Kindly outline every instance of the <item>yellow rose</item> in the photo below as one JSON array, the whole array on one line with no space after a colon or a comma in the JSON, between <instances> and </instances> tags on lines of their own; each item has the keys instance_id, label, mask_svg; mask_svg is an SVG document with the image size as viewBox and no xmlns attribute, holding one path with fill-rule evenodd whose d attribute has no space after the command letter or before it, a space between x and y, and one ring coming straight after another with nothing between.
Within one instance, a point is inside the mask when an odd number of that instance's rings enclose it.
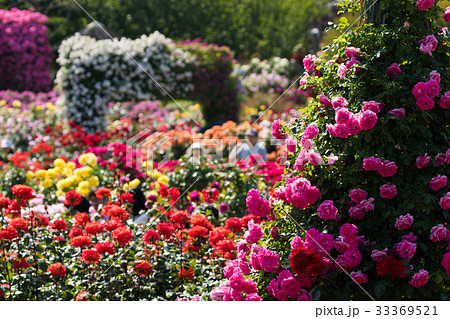
<instances>
[{"instance_id":1,"label":"yellow rose","mask_svg":"<svg viewBox=\"0 0 450 319\"><path fill-rule=\"evenodd\" d=\"M81 178L85 178L90 176L92 172L92 168L87 166L83 166L85 167L78 168L73 171L75 175L81 177Z\"/></svg>"},{"instance_id":2,"label":"yellow rose","mask_svg":"<svg viewBox=\"0 0 450 319\"><path fill-rule=\"evenodd\" d=\"M122 186L124 191L128 191L129 189L129 187L128 183L126 183Z\"/></svg>"},{"instance_id":3,"label":"yellow rose","mask_svg":"<svg viewBox=\"0 0 450 319\"><path fill-rule=\"evenodd\" d=\"M89 182L85 181L82 181L78 184L78 188L85 188L89 189Z\"/></svg>"},{"instance_id":4,"label":"yellow rose","mask_svg":"<svg viewBox=\"0 0 450 319\"><path fill-rule=\"evenodd\" d=\"M156 180L160 183L165 184L167 185L169 181L168 177L166 175L162 175Z\"/></svg>"},{"instance_id":5,"label":"yellow rose","mask_svg":"<svg viewBox=\"0 0 450 319\"><path fill-rule=\"evenodd\" d=\"M46 108L52 111L56 108L55 107L52 103L49 102L45 104Z\"/></svg>"},{"instance_id":6,"label":"yellow rose","mask_svg":"<svg viewBox=\"0 0 450 319\"><path fill-rule=\"evenodd\" d=\"M53 176L57 175L57 173L55 169L53 167L52 169L48 169L47 172L47 176L51 177L55 177Z\"/></svg>"},{"instance_id":7,"label":"yellow rose","mask_svg":"<svg viewBox=\"0 0 450 319\"><path fill-rule=\"evenodd\" d=\"M71 170L74 170L76 166L75 162L68 162L67 164L67 168Z\"/></svg>"},{"instance_id":8,"label":"yellow rose","mask_svg":"<svg viewBox=\"0 0 450 319\"><path fill-rule=\"evenodd\" d=\"M92 176L88 179L89 187L91 188L99 185L99 178L96 176Z\"/></svg>"},{"instance_id":9,"label":"yellow rose","mask_svg":"<svg viewBox=\"0 0 450 319\"><path fill-rule=\"evenodd\" d=\"M27 171L26 176L27 181L29 181L33 179L34 175L32 171Z\"/></svg>"},{"instance_id":10,"label":"yellow rose","mask_svg":"<svg viewBox=\"0 0 450 319\"><path fill-rule=\"evenodd\" d=\"M86 160L88 159L89 155L90 154L83 154L79 156L78 159L79 164L84 165L86 164Z\"/></svg>"},{"instance_id":11,"label":"yellow rose","mask_svg":"<svg viewBox=\"0 0 450 319\"><path fill-rule=\"evenodd\" d=\"M69 187L70 187L71 182L66 179L63 179L59 181L56 184L57 188L60 190L65 189Z\"/></svg>"},{"instance_id":12,"label":"yellow rose","mask_svg":"<svg viewBox=\"0 0 450 319\"><path fill-rule=\"evenodd\" d=\"M12 103L13 107L20 108L22 105L22 103L18 100L14 100Z\"/></svg>"},{"instance_id":13,"label":"yellow rose","mask_svg":"<svg viewBox=\"0 0 450 319\"><path fill-rule=\"evenodd\" d=\"M62 173L63 172L63 168L59 167L54 167L56 168L53 168L54 175L58 175Z\"/></svg>"},{"instance_id":14,"label":"yellow rose","mask_svg":"<svg viewBox=\"0 0 450 319\"><path fill-rule=\"evenodd\" d=\"M59 158L57 159L55 159L53 163L56 167L58 167L62 169L66 166L66 162L63 159Z\"/></svg>"},{"instance_id":15,"label":"yellow rose","mask_svg":"<svg viewBox=\"0 0 450 319\"><path fill-rule=\"evenodd\" d=\"M90 192L89 188L79 187L77 187L76 190L76 192L83 196L87 197L89 194L89 190Z\"/></svg>"},{"instance_id":16,"label":"yellow rose","mask_svg":"<svg viewBox=\"0 0 450 319\"><path fill-rule=\"evenodd\" d=\"M57 190L56 192L56 196L58 197L65 196L65 192L61 190Z\"/></svg>"},{"instance_id":17,"label":"yellow rose","mask_svg":"<svg viewBox=\"0 0 450 319\"><path fill-rule=\"evenodd\" d=\"M44 188L45 189L46 189L52 186L53 184L52 180L50 179L45 179L42 183L42 184Z\"/></svg>"},{"instance_id":18,"label":"yellow rose","mask_svg":"<svg viewBox=\"0 0 450 319\"><path fill-rule=\"evenodd\" d=\"M129 184L129 188L133 188L139 186L141 182L140 181L139 179L135 179L131 181L127 184Z\"/></svg>"},{"instance_id":19,"label":"yellow rose","mask_svg":"<svg viewBox=\"0 0 450 319\"><path fill-rule=\"evenodd\" d=\"M40 169L35 172L35 176L40 180L44 180L47 176L47 171L42 169Z\"/></svg>"},{"instance_id":20,"label":"yellow rose","mask_svg":"<svg viewBox=\"0 0 450 319\"><path fill-rule=\"evenodd\" d=\"M90 155L86 161L87 164L92 167L96 167L97 165L97 158L94 154L90 153L91 157Z\"/></svg>"},{"instance_id":21,"label":"yellow rose","mask_svg":"<svg viewBox=\"0 0 450 319\"><path fill-rule=\"evenodd\" d=\"M1 107L6 105L7 104L6 100L2 100L1 99L0 104Z\"/></svg>"}]
</instances>

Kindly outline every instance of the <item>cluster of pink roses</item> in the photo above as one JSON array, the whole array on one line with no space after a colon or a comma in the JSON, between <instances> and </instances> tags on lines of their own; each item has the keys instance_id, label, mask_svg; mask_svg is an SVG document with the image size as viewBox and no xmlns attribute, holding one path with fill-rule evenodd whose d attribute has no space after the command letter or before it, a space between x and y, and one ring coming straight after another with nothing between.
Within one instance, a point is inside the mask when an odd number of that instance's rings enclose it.
<instances>
[{"instance_id":1,"label":"cluster of pink roses","mask_svg":"<svg viewBox=\"0 0 450 319\"><path fill-rule=\"evenodd\" d=\"M309 288L312 286L313 280L310 276L306 275L301 276L302 280L300 280L292 273L288 270L283 270L278 275L277 279L272 279L267 289L270 294L277 299L282 301L286 301L289 299L294 299L298 301L307 301L311 300L311 294L302 288Z\"/></svg>"},{"instance_id":2,"label":"cluster of pink roses","mask_svg":"<svg viewBox=\"0 0 450 319\"><path fill-rule=\"evenodd\" d=\"M426 83L422 82L417 83L414 87L412 91L413 94L416 99L416 103L417 107L423 110L431 110L434 106L434 102L433 98L439 95L440 89L440 85L441 78L440 74L436 71L432 71ZM438 102L439 106L443 108L450 108L450 91L448 91L443 94Z\"/></svg>"},{"instance_id":3,"label":"cluster of pink roses","mask_svg":"<svg viewBox=\"0 0 450 319\"><path fill-rule=\"evenodd\" d=\"M374 203L373 205L374 199L373 197L367 199L368 194L365 190L359 189L353 189L349 192L349 196L352 202L351 206L349 210L349 215L354 219L363 219L366 213L374 209Z\"/></svg>"},{"instance_id":4,"label":"cluster of pink roses","mask_svg":"<svg viewBox=\"0 0 450 319\"><path fill-rule=\"evenodd\" d=\"M347 47L345 51L345 54L348 60L345 65L343 63L339 65L338 69L337 74L340 79L344 78L346 73L350 70L353 65L357 65L360 63L359 58L361 51L360 53L360 48L351 47ZM357 67L355 71L355 72L359 72L360 68Z\"/></svg>"},{"instance_id":5,"label":"cluster of pink roses","mask_svg":"<svg viewBox=\"0 0 450 319\"><path fill-rule=\"evenodd\" d=\"M52 52L47 37L47 28L44 24L48 20L46 16L31 10L19 10L15 8L9 10L0 10L0 55L2 58L0 61L0 90L10 89L21 91L49 91L52 85L51 68L51 58Z\"/></svg>"},{"instance_id":6,"label":"cluster of pink roses","mask_svg":"<svg viewBox=\"0 0 450 319\"><path fill-rule=\"evenodd\" d=\"M354 114L347 109L348 103L346 99L341 97L335 97L330 101L326 96L322 95L319 98L319 102L325 106L332 106L335 111L335 116L336 124L332 125L328 123L326 127L328 132L333 136L342 138L346 138L352 135L356 135L362 131L360 130L368 130L374 128L378 120L377 114L382 110L382 104L374 101L369 101L363 102L363 106L360 113Z\"/></svg>"},{"instance_id":7,"label":"cluster of pink roses","mask_svg":"<svg viewBox=\"0 0 450 319\"><path fill-rule=\"evenodd\" d=\"M436 167L438 167L445 164L450 164L450 149L448 149L445 154L441 153L437 154L435 158L436 160ZM429 153L426 153L422 156L418 156L416 160L416 167L420 169L426 167L429 163L431 158L432 157L427 154Z\"/></svg>"},{"instance_id":8,"label":"cluster of pink roses","mask_svg":"<svg viewBox=\"0 0 450 319\"><path fill-rule=\"evenodd\" d=\"M289 202L296 207L302 208L302 209L306 208L309 204L313 204L317 201L321 194L318 188L312 185L306 178L298 177L294 177L292 178L288 178L286 181L284 196L280 193L278 198L283 200Z\"/></svg>"},{"instance_id":9,"label":"cluster of pink roses","mask_svg":"<svg viewBox=\"0 0 450 319\"><path fill-rule=\"evenodd\" d=\"M388 160L383 161L379 158L376 158L372 156L373 157L365 158L363 161L363 168L367 171L378 171L379 174L384 177L389 177L394 175L397 171L397 167L395 163Z\"/></svg>"}]
</instances>

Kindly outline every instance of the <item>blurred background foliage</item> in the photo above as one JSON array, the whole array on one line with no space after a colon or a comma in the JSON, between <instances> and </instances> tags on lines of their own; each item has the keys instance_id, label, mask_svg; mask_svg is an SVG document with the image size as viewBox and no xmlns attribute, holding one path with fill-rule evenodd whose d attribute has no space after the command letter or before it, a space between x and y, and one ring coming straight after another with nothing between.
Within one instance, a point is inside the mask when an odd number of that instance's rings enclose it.
<instances>
[{"instance_id":1,"label":"blurred background foliage","mask_svg":"<svg viewBox=\"0 0 450 319\"><path fill-rule=\"evenodd\" d=\"M175 40L182 40L200 38L205 41L228 46L235 52L235 57L242 60L256 56L267 59L272 56L291 57L296 46L309 51L316 49L311 47L311 30L322 30L329 19L333 17L333 0L76 0L79 4L97 20L122 36L134 38L157 31ZM49 39L55 50L63 39L86 27L92 21L74 0L0 0L0 7L6 9L14 7L21 9L33 8L49 17Z\"/></svg>"}]
</instances>

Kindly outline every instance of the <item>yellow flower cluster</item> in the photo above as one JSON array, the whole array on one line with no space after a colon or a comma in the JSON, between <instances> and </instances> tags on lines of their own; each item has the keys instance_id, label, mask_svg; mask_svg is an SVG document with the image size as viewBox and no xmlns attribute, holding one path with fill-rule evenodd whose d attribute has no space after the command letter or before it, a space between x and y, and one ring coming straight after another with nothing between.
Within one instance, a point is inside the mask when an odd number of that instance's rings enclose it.
<instances>
[{"instance_id":1,"label":"yellow flower cluster","mask_svg":"<svg viewBox=\"0 0 450 319\"><path fill-rule=\"evenodd\" d=\"M75 189L77 193L84 196L88 196L90 189L99 185L99 180L98 176L92 175L93 167L97 167L97 159L95 155L96 154L89 153L79 156L79 163L86 166L75 168L75 162L70 162L66 163L63 159L59 158L54 161L54 167L46 170L42 169L38 170L34 173L30 171L27 172L27 179L30 180L35 176L39 181L39 186L46 189L56 184L57 189L56 196L64 196L66 192Z\"/></svg>"}]
</instances>

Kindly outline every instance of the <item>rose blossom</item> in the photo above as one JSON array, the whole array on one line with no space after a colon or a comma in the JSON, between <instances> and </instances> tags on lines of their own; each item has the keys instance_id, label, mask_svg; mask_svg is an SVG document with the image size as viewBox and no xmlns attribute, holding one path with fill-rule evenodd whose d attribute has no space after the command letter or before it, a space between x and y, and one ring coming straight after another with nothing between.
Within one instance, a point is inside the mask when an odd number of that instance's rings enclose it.
<instances>
[{"instance_id":1,"label":"rose blossom","mask_svg":"<svg viewBox=\"0 0 450 319\"><path fill-rule=\"evenodd\" d=\"M378 172L381 176L385 177L389 177L394 175L397 171L397 167L395 164L395 162L390 162L387 160L383 162L382 161L380 168L379 167Z\"/></svg>"},{"instance_id":2,"label":"rose blossom","mask_svg":"<svg viewBox=\"0 0 450 319\"><path fill-rule=\"evenodd\" d=\"M313 139L317 134L318 136L319 130L314 124L310 124L305 130L305 131L303 136L308 139Z\"/></svg>"},{"instance_id":3,"label":"rose blossom","mask_svg":"<svg viewBox=\"0 0 450 319\"><path fill-rule=\"evenodd\" d=\"M354 282L359 283L359 284L366 283L368 279L368 276L365 274L358 272L353 272L350 274Z\"/></svg>"},{"instance_id":4,"label":"rose blossom","mask_svg":"<svg viewBox=\"0 0 450 319\"><path fill-rule=\"evenodd\" d=\"M443 15L442 15L445 22L448 23L450 22L450 7L447 7L444 12Z\"/></svg>"},{"instance_id":5,"label":"rose blossom","mask_svg":"<svg viewBox=\"0 0 450 319\"><path fill-rule=\"evenodd\" d=\"M433 35L429 35L419 41L419 50L432 56L432 52L436 50L438 44L438 40L436 38L434 34Z\"/></svg>"},{"instance_id":6,"label":"rose blossom","mask_svg":"<svg viewBox=\"0 0 450 319\"><path fill-rule=\"evenodd\" d=\"M385 184L379 187L380 195L383 198L387 199L391 199L395 197L397 193L397 190L395 185L391 185Z\"/></svg>"},{"instance_id":7,"label":"rose blossom","mask_svg":"<svg viewBox=\"0 0 450 319\"><path fill-rule=\"evenodd\" d=\"M416 288L420 287L424 285L428 282L429 276L428 272L426 270L422 269L415 274L414 274L409 282L410 285Z\"/></svg>"},{"instance_id":8,"label":"rose blossom","mask_svg":"<svg viewBox=\"0 0 450 319\"><path fill-rule=\"evenodd\" d=\"M437 81L435 82L440 83L441 79L440 73L439 73L435 70L434 70L430 72L430 75L428 79L427 80L427 81L432 80Z\"/></svg>"},{"instance_id":9,"label":"rose blossom","mask_svg":"<svg viewBox=\"0 0 450 319\"><path fill-rule=\"evenodd\" d=\"M326 107L331 107L332 105L331 100L323 94L319 96L319 103L325 106Z\"/></svg>"},{"instance_id":10,"label":"rose blossom","mask_svg":"<svg viewBox=\"0 0 450 319\"><path fill-rule=\"evenodd\" d=\"M345 52L347 58L350 59L355 58L353 59L358 59L360 54L360 48L350 47L346 47Z\"/></svg>"},{"instance_id":11,"label":"rose blossom","mask_svg":"<svg viewBox=\"0 0 450 319\"><path fill-rule=\"evenodd\" d=\"M372 251L371 256L372 260L375 262L379 262L380 260L383 256L387 256L387 252L388 250L386 247L385 249L381 251L376 249Z\"/></svg>"},{"instance_id":12,"label":"rose blossom","mask_svg":"<svg viewBox=\"0 0 450 319\"><path fill-rule=\"evenodd\" d=\"M334 205L333 201L331 200L326 200L321 204L320 204L317 210L319 217L326 220L333 219L336 215L338 211L338 210Z\"/></svg>"},{"instance_id":13,"label":"rose blossom","mask_svg":"<svg viewBox=\"0 0 450 319\"><path fill-rule=\"evenodd\" d=\"M326 157L328 163L331 167L338 159L339 158L332 153L330 155Z\"/></svg>"},{"instance_id":14,"label":"rose blossom","mask_svg":"<svg viewBox=\"0 0 450 319\"><path fill-rule=\"evenodd\" d=\"M361 129L366 130L367 130L371 129L375 127L377 120L377 114L369 110L368 110L361 113L359 113L358 121L361 128Z\"/></svg>"},{"instance_id":15,"label":"rose blossom","mask_svg":"<svg viewBox=\"0 0 450 319\"><path fill-rule=\"evenodd\" d=\"M350 134L347 125L339 124L335 124L333 130L334 133L336 137L345 138L347 138Z\"/></svg>"},{"instance_id":16,"label":"rose blossom","mask_svg":"<svg viewBox=\"0 0 450 319\"><path fill-rule=\"evenodd\" d=\"M430 183L429 184L430 189L438 191L436 190L438 190L444 187L447 183L447 178L444 174L443 176L439 175L436 177L431 179Z\"/></svg>"},{"instance_id":17,"label":"rose blossom","mask_svg":"<svg viewBox=\"0 0 450 319\"><path fill-rule=\"evenodd\" d=\"M313 71L315 67L314 62L317 56L310 54L306 56L305 56L303 60L304 69L308 72Z\"/></svg>"},{"instance_id":18,"label":"rose blossom","mask_svg":"<svg viewBox=\"0 0 450 319\"><path fill-rule=\"evenodd\" d=\"M431 97L427 96L423 96L418 98L416 102L417 107L423 110L429 110L433 108L434 106L434 101Z\"/></svg>"},{"instance_id":19,"label":"rose blossom","mask_svg":"<svg viewBox=\"0 0 450 319\"><path fill-rule=\"evenodd\" d=\"M426 84L426 89L427 95L431 97L431 98L435 97L439 94L440 90L439 84L437 81L433 80L429 80Z\"/></svg>"},{"instance_id":20,"label":"rose blossom","mask_svg":"<svg viewBox=\"0 0 450 319\"><path fill-rule=\"evenodd\" d=\"M269 202L267 199L260 197L260 193L259 190L255 189L251 189L247 194L246 203L248 209L251 214L254 215L261 217L265 217L269 215L271 210Z\"/></svg>"},{"instance_id":21,"label":"rose blossom","mask_svg":"<svg viewBox=\"0 0 450 319\"><path fill-rule=\"evenodd\" d=\"M412 93L416 99L419 99L421 97L426 95L426 84L423 82L418 82L414 87L412 91Z\"/></svg>"},{"instance_id":22,"label":"rose blossom","mask_svg":"<svg viewBox=\"0 0 450 319\"><path fill-rule=\"evenodd\" d=\"M295 140L291 137L289 137L285 140L285 144L286 146L288 151L291 152L295 152L296 150L297 144L297 140Z\"/></svg>"},{"instance_id":23,"label":"rose blossom","mask_svg":"<svg viewBox=\"0 0 450 319\"><path fill-rule=\"evenodd\" d=\"M443 226L443 224L438 224L440 225L434 226L431 230L430 236L429 238L435 243L446 239L449 232L446 227Z\"/></svg>"},{"instance_id":24,"label":"rose blossom","mask_svg":"<svg viewBox=\"0 0 450 319\"><path fill-rule=\"evenodd\" d=\"M417 0L416 4L419 10L426 10L428 9L434 4L435 0Z\"/></svg>"},{"instance_id":25,"label":"rose blossom","mask_svg":"<svg viewBox=\"0 0 450 319\"><path fill-rule=\"evenodd\" d=\"M365 169L367 171L376 171L380 168L381 164L381 160L380 158L376 158L372 156L373 157L365 158L363 161L363 169Z\"/></svg>"},{"instance_id":26,"label":"rose blossom","mask_svg":"<svg viewBox=\"0 0 450 319\"><path fill-rule=\"evenodd\" d=\"M401 242L397 244L396 250L400 257L404 259L411 259L414 255L416 251L416 244L406 241L401 241Z\"/></svg>"},{"instance_id":27,"label":"rose blossom","mask_svg":"<svg viewBox=\"0 0 450 319\"><path fill-rule=\"evenodd\" d=\"M390 114L400 117L402 120L405 117L406 113L405 114L405 109L403 108L396 108L398 109L393 109L387 112Z\"/></svg>"},{"instance_id":28,"label":"rose blossom","mask_svg":"<svg viewBox=\"0 0 450 319\"><path fill-rule=\"evenodd\" d=\"M401 240L403 241L403 240L411 242L413 242L417 241L418 237L416 236L411 232L407 235L402 236Z\"/></svg>"},{"instance_id":29,"label":"rose blossom","mask_svg":"<svg viewBox=\"0 0 450 319\"><path fill-rule=\"evenodd\" d=\"M336 111L341 108L346 108L348 105L348 103L346 99L342 97L335 97L331 99L332 106Z\"/></svg>"},{"instance_id":30,"label":"rose blossom","mask_svg":"<svg viewBox=\"0 0 450 319\"><path fill-rule=\"evenodd\" d=\"M399 216L396 220L395 227L400 230L402 230L409 229L413 223L414 217L412 216L408 213L407 215L403 215Z\"/></svg>"},{"instance_id":31,"label":"rose blossom","mask_svg":"<svg viewBox=\"0 0 450 319\"><path fill-rule=\"evenodd\" d=\"M439 106L445 109L450 108L450 91L448 91L444 93L439 100L438 103Z\"/></svg>"},{"instance_id":32,"label":"rose blossom","mask_svg":"<svg viewBox=\"0 0 450 319\"><path fill-rule=\"evenodd\" d=\"M358 228L356 225L348 223L346 223L341 226L340 231L341 236L346 237L356 236L356 235L358 232Z\"/></svg>"},{"instance_id":33,"label":"rose blossom","mask_svg":"<svg viewBox=\"0 0 450 319\"><path fill-rule=\"evenodd\" d=\"M420 169L427 166L428 165L431 158L426 152L424 155L425 156L421 156L417 157L415 166Z\"/></svg>"},{"instance_id":34,"label":"rose blossom","mask_svg":"<svg viewBox=\"0 0 450 319\"><path fill-rule=\"evenodd\" d=\"M352 201L356 203L360 203L363 200L367 198L368 193L364 190L360 189L353 189L349 192L349 196Z\"/></svg>"},{"instance_id":35,"label":"rose blossom","mask_svg":"<svg viewBox=\"0 0 450 319\"><path fill-rule=\"evenodd\" d=\"M320 165L323 163L323 159L322 158L319 154L312 150L311 150L306 154L306 158L311 165L313 166Z\"/></svg>"},{"instance_id":36,"label":"rose blossom","mask_svg":"<svg viewBox=\"0 0 450 319\"><path fill-rule=\"evenodd\" d=\"M363 101L363 106L361 110L362 112L369 110L375 113L379 113L381 110L381 103L380 103L373 101L365 101L364 103Z\"/></svg>"},{"instance_id":37,"label":"rose blossom","mask_svg":"<svg viewBox=\"0 0 450 319\"><path fill-rule=\"evenodd\" d=\"M361 132L361 128L359 124L358 119L353 115L348 121L346 125L348 129L350 135L356 135L360 133Z\"/></svg>"},{"instance_id":38,"label":"rose blossom","mask_svg":"<svg viewBox=\"0 0 450 319\"><path fill-rule=\"evenodd\" d=\"M391 76L389 77L393 78L398 75L402 73L401 69L397 63L392 63L391 65L387 67L386 74L386 76Z\"/></svg>"},{"instance_id":39,"label":"rose blossom","mask_svg":"<svg viewBox=\"0 0 450 319\"><path fill-rule=\"evenodd\" d=\"M450 192L448 192L445 196L441 198L439 203L441 208L444 209L450 209Z\"/></svg>"},{"instance_id":40,"label":"rose blossom","mask_svg":"<svg viewBox=\"0 0 450 319\"><path fill-rule=\"evenodd\" d=\"M282 133L281 129L282 129L279 118L277 120L272 123L272 133L275 138L280 139L285 139L286 137L286 135Z\"/></svg>"},{"instance_id":41,"label":"rose blossom","mask_svg":"<svg viewBox=\"0 0 450 319\"><path fill-rule=\"evenodd\" d=\"M450 268L450 253L446 253L446 255L445 253L441 262L441 265L447 270L447 274L449 274Z\"/></svg>"},{"instance_id":42,"label":"rose blossom","mask_svg":"<svg viewBox=\"0 0 450 319\"><path fill-rule=\"evenodd\" d=\"M336 111L335 118L336 122L339 124L345 125L352 116L353 114L345 108L340 108L340 109Z\"/></svg>"}]
</instances>

